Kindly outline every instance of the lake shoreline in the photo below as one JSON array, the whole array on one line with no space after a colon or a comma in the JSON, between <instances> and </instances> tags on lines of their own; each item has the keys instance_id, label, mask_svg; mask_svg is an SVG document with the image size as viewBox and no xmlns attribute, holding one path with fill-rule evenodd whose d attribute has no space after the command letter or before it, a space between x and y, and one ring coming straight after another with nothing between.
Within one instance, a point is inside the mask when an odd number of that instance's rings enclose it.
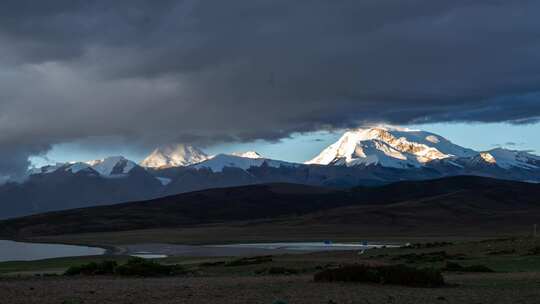
<instances>
[{"instance_id":1,"label":"lake shoreline","mask_svg":"<svg viewBox=\"0 0 540 304\"><path fill-rule=\"evenodd\" d=\"M263 260L228 257L171 257L154 260L163 265L178 264L188 270L190 274L167 277L150 278L101 275L66 276L62 275L70 266L110 260L122 264L130 259L126 256L99 256L16 263L0 263L0 298L15 304L39 303L44 304L56 304L75 299L81 303L168 303L186 301L193 303L271 303L276 299L283 299L289 303L305 304L316 303L348 303L353 299L365 299L371 303L391 302L400 303L404 302L423 304L443 302L469 304L480 303L537 303L540 291L537 287L540 276L540 255L529 255L530 251L540 246L540 238L522 237L520 238L490 239L475 241L461 241L419 244L405 248L382 248L359 255L356 251L331 251L300 254L276 254ZM442 272L448 287L423 288L369 283L314 282L314 275L322 270L350 264L383 265L407 265L417 268L442 269L449 262L465 265L484 265L495 271L480 273L448 271ZM271 273L277 270L283 273ZM435 261L433 257L442 258Z\"/></svg>"},{"instance_id":2,"label":"lake shoreline","mask_svg":"<svg viewBox=\"0 0 540 304\"><path fill-rule=\"evenodd\" d=\"M81 246L95 248L100 248L105 250L104 255L115 255L120 254L124 250L120 247L115 245L103 244L99 244L92 242L79 242L56 240L53 241L49 240L42 240L31 238L18 238L2 237L0 240L5 240L24 243L47 244L70 245L77 246Z\"/></svg>"},{"instance_id":3,"label":"lake shoreline","mask_svg":"<svg viewBox=\"0 0 540 304\"><path fill-rule=\"evenodd\" d=\"M381 242L367 243L342 243L320 242L274 242L232 243L218 244L196 245L161 243L153 243L125 244L113 246L109 245L102 246L93 244L75 243L50 242L34 240L4 240L21 244L40 244L54 246L80 247L89 249L100 249L104 251L99 256L135 256L143 254L153 256L187 256L204 257L243 256L264 255L287 254L298 254L325 251L342 251L353 250L362 251L374 248L387 247L394 247L401 246L394 243L388 244ZM78 254L75 256L88 256L97 254L93 253L88 255ZM71 255L60 255L57 257L68 257ZM38 260L43 258L37 258L31 260ZM45 256L43 259L50 258Z\"/></svg>"},{"instance_id":4,"label":"lake shoreline","mask_svg":"<svg viewBox=\"0 0 540 304\"><path fill-rule=\"evenodd\" d=\"M53 243L19 241L7 239L0 239L0 262L32 261L56 258L87 256L98 256L107 255L110 249L94 246Z\"/></svg>"}]
</instances>

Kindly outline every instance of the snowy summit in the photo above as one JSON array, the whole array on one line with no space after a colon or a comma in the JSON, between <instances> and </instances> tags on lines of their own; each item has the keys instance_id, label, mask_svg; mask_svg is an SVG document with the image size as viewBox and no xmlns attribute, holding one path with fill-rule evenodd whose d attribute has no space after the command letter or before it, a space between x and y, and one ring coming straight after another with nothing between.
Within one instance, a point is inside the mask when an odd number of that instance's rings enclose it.
<instances>
[{"instance_id":1,"label":"snowy summit","mask_svg":"<svg viewBox=\"0 0 540 304\"><path fill-rule=\"evenodd\" d=\"M137 164L121 156L113 156L98 160L94 160L86 162L90 167L104 177L113 177L122 176L129 173L133 169L138 166Z\"/></svg>"},{"instance_id":2,"label":"snowy summit","mask_svg":"<svg viewBox=\"0 0 540 304\"><path fill-rule=\"evenodd\" d=\"M255 159L263 158L263 156L257 152L253 151L249 151L245 152L236 152L232 153L232 155L240 157Z\"/></svg>"},{"instance_id":3,"label":"snowy summit","mask_svg":"<svg viewBox=\"0 0 540 304\"><path fill-rule=\"evenodd\" d=\"M181 144L174 144L161 147L156 149L140 163L141 166L149 168L159 168L172 167L187 166L205 161L209 158L204 152L197 148L192 146Z\"/></svg>"},{"instance_id":4,"label":"snowy summit","mask_svg":"<svg viewBox=\"0 0 540 304\"><path fill-rule=\"evenodd\" d=\"M369 128L362 128L346 132L338 141L325 149L317 156L311 160L306 162L306 164L355 166L360 165L377 165L398 168L420 167L430 161L450 158L469 157L479 154L476 151L459 146L438 135L424 131L401 128L390 126L377 126Z\"/></svg>"}]
</instances>

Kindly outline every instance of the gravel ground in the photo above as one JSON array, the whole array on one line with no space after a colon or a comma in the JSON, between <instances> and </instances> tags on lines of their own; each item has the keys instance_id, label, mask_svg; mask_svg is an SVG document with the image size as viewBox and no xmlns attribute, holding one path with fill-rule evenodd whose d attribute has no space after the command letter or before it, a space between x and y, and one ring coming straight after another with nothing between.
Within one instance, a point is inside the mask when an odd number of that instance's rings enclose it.
<instances>
[{"instance_id":1,"label":"gravel ground","mask_svg":"<svg viewBox=\"0 0 540 304\"><path fill-rule=\"evenodd\" d=\"M79 304L130 303L134 304L173 303L261 303L270 304L279 298L291 304L342 303L409 303L413 304L430 303L491 303L540 303L540 273L515 273L515 274L455 275L447 277L447 281L459 286L430 289L362 284L316 283L312 281L312 276L264 276L242 277L184 277L144 279L140 278L131 279L107 277L74 278L56 277L34 278L4 278L0 280L0 303L27 304L35 303L46 304Z\"/></svg>"}]
</instances>

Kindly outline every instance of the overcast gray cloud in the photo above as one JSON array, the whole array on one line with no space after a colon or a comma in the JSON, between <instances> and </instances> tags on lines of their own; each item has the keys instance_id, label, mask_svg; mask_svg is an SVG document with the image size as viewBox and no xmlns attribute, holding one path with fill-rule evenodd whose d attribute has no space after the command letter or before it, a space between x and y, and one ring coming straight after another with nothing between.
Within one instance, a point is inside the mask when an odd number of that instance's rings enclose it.
<instances>
[{"instance_id":1,"label":"overcast gray cloud","mask_svg":"<svg viewBox=\"0 0 540 304\"><path fill-rule=\"evenodd\" d=\"M207 142L281 138L293 132L352 126L360 123L382 121L401 124L443 121L509 121L519 123L535 121L540 115L540 1L434 1L430 0L272 1L255 0L235 1L73 1L0 1L0 172L12 175L26 168L28 155L43 153L53 144L89 137L116 136L149 145L173 141Z\"/></svg>"}]
</instances>

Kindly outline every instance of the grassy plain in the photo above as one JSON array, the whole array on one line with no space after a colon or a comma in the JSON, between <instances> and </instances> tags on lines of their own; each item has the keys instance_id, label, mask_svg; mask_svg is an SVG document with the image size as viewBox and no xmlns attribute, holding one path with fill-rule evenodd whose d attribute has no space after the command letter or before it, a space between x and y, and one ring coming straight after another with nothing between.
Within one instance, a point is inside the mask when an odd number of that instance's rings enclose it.
<instances>
[{"instance_id":1,"label":"grassy plain","mask_svg":"<svg viewBox=\"0 0 540 304\"><path fill-rule=\"evenodd\" d=\"M278 255L246 263L237 257L169 257L158 261L165 264L180 264L191 271L191 275L174 277L154 278L129 278L113 276L93 276L67 277L59 275L69 266L108 259L124 263L128 257L119 255L53 259L29 262L12 262L0 263L0 299L9 299L8 303L221 303L272 303L279 299L292 303L517 303L537 303L540 293L540 239L528 237L511 237L485 240L441 240L425 242L405 248L384 248L365 251L362 255L355 251L323 252L315 253ZM315 283L312 276L322 269L351 264L401 264L421 268L429 267L444 268L449 261L463 266L484 265L495 272L479 273L443 271L448 286L439 288L422 288L360 283Z\"/></svg>"}]
</instances>

